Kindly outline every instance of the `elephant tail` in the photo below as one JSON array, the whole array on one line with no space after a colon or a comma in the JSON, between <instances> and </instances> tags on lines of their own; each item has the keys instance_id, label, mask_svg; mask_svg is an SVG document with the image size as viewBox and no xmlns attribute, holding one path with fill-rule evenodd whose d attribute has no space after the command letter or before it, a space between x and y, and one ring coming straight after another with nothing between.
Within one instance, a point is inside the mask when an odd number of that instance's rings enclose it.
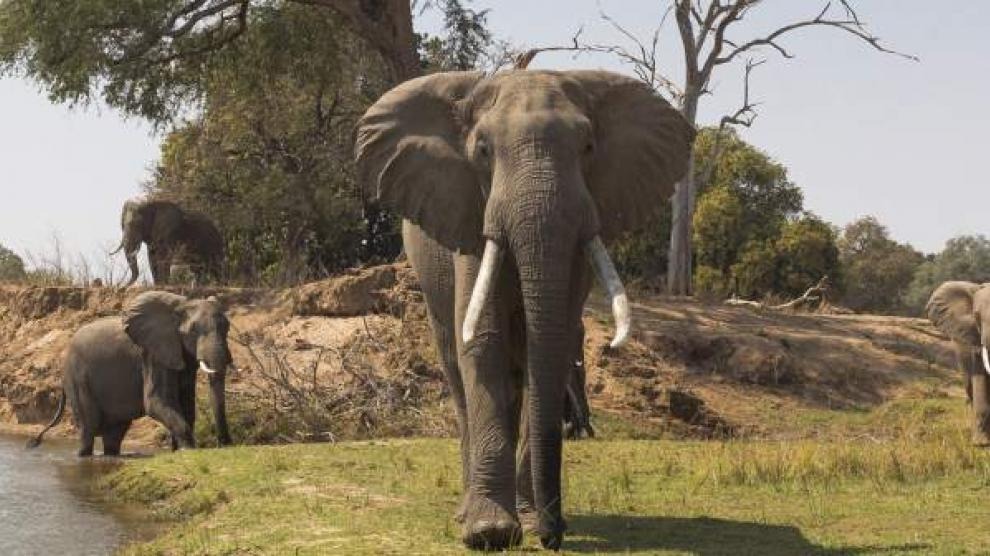
<instances>
[{"instance_id":1,"label":"elephant tail","mask_svg":"<svg viewBox=\"0 0 990 556\"><path fill-rule=\"evenodd\" d=\"M63 388L60 395L55 415L45 428L36 436L28 441L26 445L26 449L32 449L37 447L41 444L43 437L48 431L59 423L63 416L66 403L66 394Z\"/></svg>"},{"instance_id":2,"label":"elephant tail","mask_svg":"<svg viewBox=\"0 0 990 556\"><path fill-rule=\"evenodd\" d=\"M125 245L125 241L126 240L122 239L118 247L114 250L109 253L109 255L114 255L118 253L124 249Z\"/></svg>"}]
</instances>

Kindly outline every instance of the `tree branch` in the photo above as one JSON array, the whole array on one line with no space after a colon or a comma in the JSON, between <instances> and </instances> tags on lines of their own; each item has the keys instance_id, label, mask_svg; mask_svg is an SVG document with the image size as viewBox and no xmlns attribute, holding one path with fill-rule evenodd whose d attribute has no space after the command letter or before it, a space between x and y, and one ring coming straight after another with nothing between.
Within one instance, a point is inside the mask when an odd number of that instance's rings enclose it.
<instances>
[{"instance_id":1,"label":"tree branch","mask_svg":"<svg viewBox=\"0 0 990 556\"><path fill-rule=\"evenodd\" d=\"M797 22L783 26L763 37L751 40L735 47L725 55L721 55L720 51L713 50L708 63L712 66L728 63L744 52L763 46L770 46L787 59L794 56L777 42L782 36L793 31L807 27L817 26L834 28L860 39L879 52L890 54L914 61L920 61L919 57L887 48L881 44L880 38L869 33L860 19L847 0L839 0L844 8L848 19L831 19L826 17L832 6L831 2L826 3L822 10L812 19ZM751 0L739 0L743 3Z\"/></svg>"}]
</instances>

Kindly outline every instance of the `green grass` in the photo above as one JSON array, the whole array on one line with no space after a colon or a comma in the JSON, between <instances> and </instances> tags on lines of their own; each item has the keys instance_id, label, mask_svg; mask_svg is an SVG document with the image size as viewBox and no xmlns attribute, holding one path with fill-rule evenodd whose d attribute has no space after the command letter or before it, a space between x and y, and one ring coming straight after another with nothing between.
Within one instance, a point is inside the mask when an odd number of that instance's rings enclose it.
<instances>
[{"instance_id":1,"label":"green grass","mask_svg":"<svg viewBox=\"0 0 990 556\"><path fill-rule=\"evenodd\" d=\"M768 442L585 441L566 444L565 511L571 528L564 546L565 552L721 554L945 554L986 553L990 548L990 529L987 525L990 490L990 453L969 447L962 432L939 438L826 443L806 441ZM126 549L131 554L209 554L460 553L459 528L450 517L461 492L456 444L449 440L410 440L189 451L131 462L104 480L116 496L148 505L171 525L159 539ZM524 550L532 550L538 543L527 536Z\"/></svg>"}]
</instances>

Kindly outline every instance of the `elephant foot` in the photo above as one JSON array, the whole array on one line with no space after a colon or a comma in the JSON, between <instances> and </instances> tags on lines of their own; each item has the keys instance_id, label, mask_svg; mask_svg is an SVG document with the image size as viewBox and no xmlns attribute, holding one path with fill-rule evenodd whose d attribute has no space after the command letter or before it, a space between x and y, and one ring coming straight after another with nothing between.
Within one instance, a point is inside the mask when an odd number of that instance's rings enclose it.
<instances>
[{"instance_id":1,"label":"elephant foot","mask_svg":"<svg viewBox=\"0 0 990 556\"><path fill-rule=\"evenodd\" d=\"M77 457L92 457L93 455L93 449L94 448L91 447L87 448L80 448L77 452Z\"/></svg>"},{"instance_id":2,"label":"elephant foot","mask_svg":"<svg viewBox=\"0 0 990 556\"><path fill-rule=\"evenodd\" d=\"M974 431L972 435L971 440L972 444L977 447L990 447L990 433L983 431Z\"/></svg>"},{"instance_id":3,"label":"elephant foot","mask_svg":"<svg viewBox=\"0 0 990 556\"><path fill-rule=\"evenodd\" d=\"M462 540L469 549L490 551L503 550L514 547L520 544L522 540L522 530L517 519L500 505L490 500L480 497L472 497L467 505Z\"/></svg>"},{"instance_id":4,"label":"elephant foot","mask_svg":"<svg viewBox=\"0 0 990 556\"><path fill-rule=\"evenodd\" d=\"M539 518L539 523L536 530L543 548L556 551L561 547L567 526L565 521L562 516L552 516L544 512Z\"/></svg>"}]
</instances>

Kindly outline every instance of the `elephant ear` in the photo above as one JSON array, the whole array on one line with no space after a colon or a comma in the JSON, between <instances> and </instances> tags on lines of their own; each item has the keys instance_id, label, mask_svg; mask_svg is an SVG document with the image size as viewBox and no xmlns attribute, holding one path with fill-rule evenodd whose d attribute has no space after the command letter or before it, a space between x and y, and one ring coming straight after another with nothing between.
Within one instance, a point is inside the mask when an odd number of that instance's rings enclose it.
<instances>
[{"instance_id":1,"label":"elephant ear","mask_svg":"<svg viewBox=\"0 0 990 556\"><path fill-rule=\"evenodd\" d=\"M588 188L597 205L602 227L601 235L607 240L617 238L625 232L642 228L673 192L675 185L687 172L696 130L679 112L647 85L636 79L605 71L570 71L564 73L581 84L590 101L591 117L595 130L595 155L588 174Z\"/></svg>"},{"instance_id":2,"label":"elephant ear","mask_svg":"<svg viewBox=\"0 0 990 556\"><path fill-rule=\"evenodd\" d=\"M484 75L479 72L449 72L433 74L408 81L389 91L368 109L357 125L355 147L358 179L367 198L380 200L393 211L421 227L426 233L447 248L473 252L479 248L484 210L484 201L475 171L465 154L463 129L458 112L458 102L467 97ZM477 207L469 211L464 207Z\"/></svg>"},{"instance_id":3,"label":"elephant ear","mask_svg":"<svg viewBox=\"0 0 990 556\"><path fill-rule=\"evenodd\" d=\"M973 296L982 286L970 282L950 281L942 284L933 293L926 307L927 316L937 328L955 341L972 346L980 346L981 340L974 315Z\"/></svg>"},{"instance_id":4,"label":"elephant ear","mask_svg":"<svg viewBox=\"0 0 990 556\"><path fill-rule=\"evenodd\" d=\"M140 347L160 366L171 369L181 369L185 366L179 329L181 322L180 308L187 299L182 296L166 292L153 291L140 294L125 306L123 317L125 331L132 341Z\"/></svg>"}]
</instances>

